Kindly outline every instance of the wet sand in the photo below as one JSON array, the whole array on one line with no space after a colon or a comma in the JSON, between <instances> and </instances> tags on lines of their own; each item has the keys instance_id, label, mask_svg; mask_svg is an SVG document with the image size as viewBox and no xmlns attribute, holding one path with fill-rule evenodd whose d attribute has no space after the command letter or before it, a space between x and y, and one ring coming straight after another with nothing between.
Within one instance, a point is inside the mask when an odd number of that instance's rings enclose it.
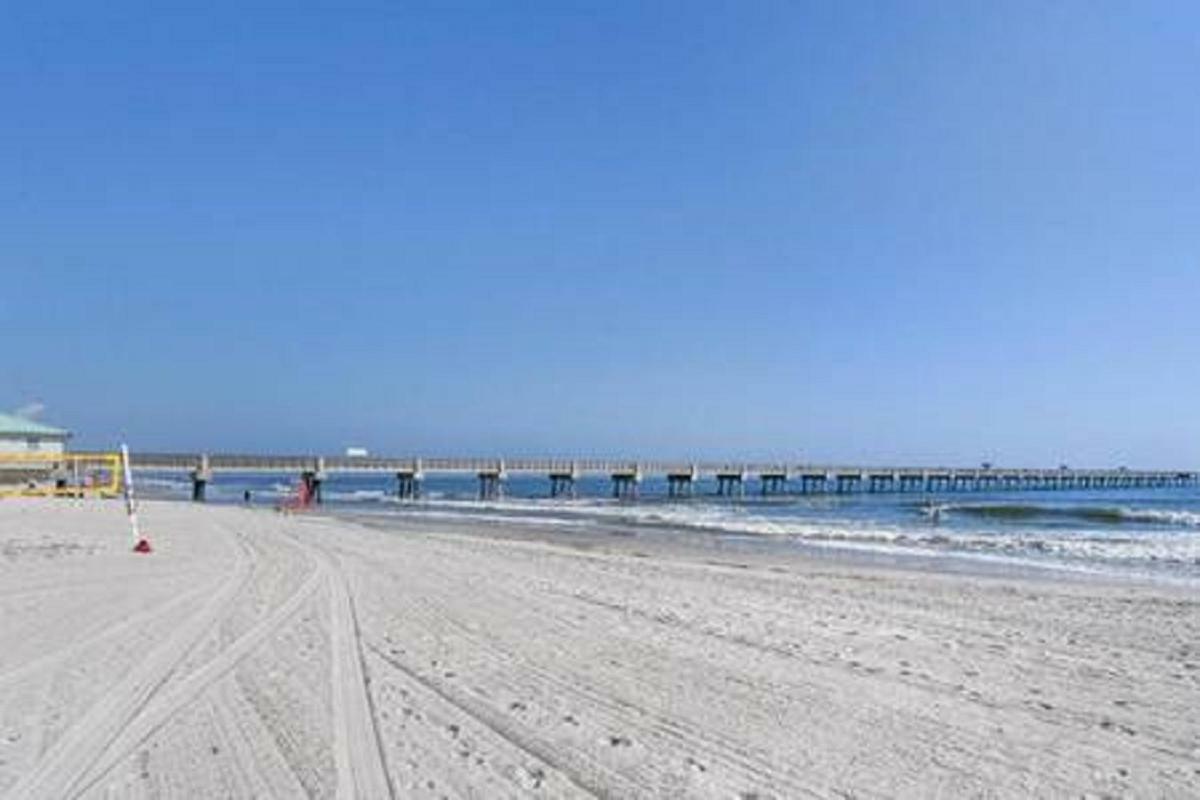
<instances>
[{"instance_id":1,"label":"wet sand","mask_svg":"<svg viewBox=\"0 0 1200 800\"><path fill-rule=\"evenodd\" d=\"M120 505L101 502L13 500L0 503L0 797L167 796L551 797L1056 796L1095 795L1193 797L1200 794L1200 603L1188 589L1125 582L932 572L840 558L768 553L635 536L407 522L365 526L347 520L175 503L147 503L142 516L157 551L133 556Z\"/></svg>"}]
</instances>

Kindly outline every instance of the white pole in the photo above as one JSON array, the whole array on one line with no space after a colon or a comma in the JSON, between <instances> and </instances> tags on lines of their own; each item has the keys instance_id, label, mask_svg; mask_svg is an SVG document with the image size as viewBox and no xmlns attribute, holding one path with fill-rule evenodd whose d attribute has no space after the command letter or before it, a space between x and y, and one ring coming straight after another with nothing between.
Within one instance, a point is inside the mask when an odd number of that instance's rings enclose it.
<instances>
[{"instance_id":1,"label":"white pole","mask_svg":"<svg viewBox=\"0 0 1200 800\"><path fill-rule=\"evenodd\" d=\"M122 443L121 448L124 494L127 512L131 526L132 538L135 547L141 542L142 538L140 534L137 517L128 446Z\"/></svg>"}]
</instances>

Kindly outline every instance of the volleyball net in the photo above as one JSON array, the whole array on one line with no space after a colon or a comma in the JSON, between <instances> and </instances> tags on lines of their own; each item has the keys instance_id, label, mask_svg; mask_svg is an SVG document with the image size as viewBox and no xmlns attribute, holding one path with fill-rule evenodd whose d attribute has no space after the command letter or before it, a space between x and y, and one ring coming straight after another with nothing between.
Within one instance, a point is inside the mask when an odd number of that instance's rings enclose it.
<instances>
[{"instance_id":1,"label":"volleyball net","mask_svg":"<svg viewBox=\"0 0 1200 800\"><path fill-rule=\"evenodd\" d=\"M7 453L0 452L0 497L22 496L115 497L122 493L122 477L121 454L113 452L84 453L34 452Z\"/></svg>"}]
</instances>

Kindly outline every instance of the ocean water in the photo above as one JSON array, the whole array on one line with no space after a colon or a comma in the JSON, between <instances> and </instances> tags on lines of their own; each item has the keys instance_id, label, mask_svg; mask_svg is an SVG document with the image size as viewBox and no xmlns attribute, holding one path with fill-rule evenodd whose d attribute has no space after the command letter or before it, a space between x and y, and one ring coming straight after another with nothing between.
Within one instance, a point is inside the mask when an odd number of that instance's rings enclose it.
<instances>
[{"instance_id":1,"label":"ocean water","mask_svg":"<svg viewBox=\"0 0 1200 800\"><path fill-rule=\"evenodd\" d=\"M598 476L577 481L577 499L549 499L546 477L510 476L502 499L480 501L474 476L433 476L425 480L421 499L402 501L395 496L395 481L388 475L333 476L323 487L324 510L331 512L365 513L445 520L499 520L539 526L552 524L566 531L579 526L627 526L652 536L655 530L735 539L750 546L826 548L929 557L948 556L1039 568L1138 576L1200 584L1200 487L1110 490L870 493L758 496L756 481L748 481L743 498L716 497L715 483L699 482L691 499L668 499L666 481L644 480L638 500L613 500L609 481ZM208 502L240 503L248 489L255 505L274 505L295 494L296 486L278 476L220 474L208 487ZM189 499L192 485L183 475L138 475L137 490L146 497Z\"/></svg>"}]
</instances>

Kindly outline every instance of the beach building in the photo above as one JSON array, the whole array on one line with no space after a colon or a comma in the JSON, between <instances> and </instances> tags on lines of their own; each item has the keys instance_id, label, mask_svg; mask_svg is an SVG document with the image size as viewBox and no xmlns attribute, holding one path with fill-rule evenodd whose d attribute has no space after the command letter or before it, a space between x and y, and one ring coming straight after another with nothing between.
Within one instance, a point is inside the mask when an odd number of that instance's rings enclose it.
<instances>
[{"instance_id":1,"label":"beach building","mask_svg":"<svg viewBox=\"0 0 1200 800\"><path fill-rule=\"evenodd\" d=\"M67 440L72 436L69 431L44 424L18 416L0 413L0 455L11 454L54 454L64 452Z\"/></svg>"}]
</instances>

